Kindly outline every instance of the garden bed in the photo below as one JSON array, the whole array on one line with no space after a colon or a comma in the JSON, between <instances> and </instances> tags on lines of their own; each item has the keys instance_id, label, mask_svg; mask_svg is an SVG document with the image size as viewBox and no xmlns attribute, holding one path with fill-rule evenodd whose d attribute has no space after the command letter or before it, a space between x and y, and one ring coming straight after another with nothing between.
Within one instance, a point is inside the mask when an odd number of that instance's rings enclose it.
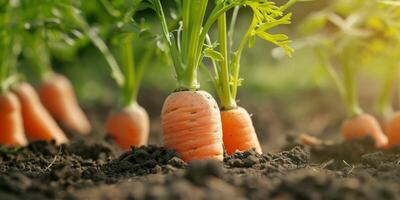
<instances>
[{"instance_id":1,"label":"garden bed","mask_svg":"<svg viewBox=\"0 0 400 200\"><path fill-rule=\"evenodd\" d=\"M175 151L155 146L145 146L121 153L105 140L96 142L88 140L78 140L66 145L59 146L46 142L35 142L19 150L3 149L0 154L1 165L0 172L0 198L5 199L144 199L219 199L223 198L238 199L365 199L400 199L400 173L398 169L400 164L400 150L378 151L373 150L372 139L366 138L356 141L310 147L292 144L288 150L274 153L257 154L255 151L239 152L225 158L223 162L209 161L196 161L189 164L181 160Z\"/></svg>"}]
</instances>

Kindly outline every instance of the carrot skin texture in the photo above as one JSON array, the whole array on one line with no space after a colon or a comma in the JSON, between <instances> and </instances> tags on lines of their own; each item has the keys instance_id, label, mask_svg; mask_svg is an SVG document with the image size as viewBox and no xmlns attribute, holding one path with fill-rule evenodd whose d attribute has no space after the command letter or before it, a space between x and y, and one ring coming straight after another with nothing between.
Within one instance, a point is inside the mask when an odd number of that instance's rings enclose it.
<instances>
[{"instance_id":1,"label":"carrot skin texture","mask_svg":"<svg viewBox=\"0 0 400 200\"><path fill-rule=\"evenodd\" d=\"M40 101L39 96L31 85L27 83L21 83L12 89L17 96L21 103L23 122L25 131L29 139L34 140L45 140L49 141L54 139L57 144L67 143L68 140L64 133L57 124L55 120L51 116L45 108Z\"/></svg>"},{"instance_id":2,"label":"carrot skin texture","mask_svg":"<svg viewBox=\"0 0 400 200\"><path fill-rule=\"evenodd\" d=\"M400 112L397 112L393 114L393 115L388 121L385 126L385 131L389 141L387 145L384 147L389 148L390 148L400 144Z\"/></svg>"},{"instance_id":3,"label":"carrot skin texture","mask_svg":"<svg viewBox=\"0 0 400 200\"><path fill-rule=\"evenodd\" d=\"M21 114L21 106L16 95L10 92L6 92L0 96L0 124L1 122L0 129L0 144L11 146L27 146L28 142L25 136L23 125L23 122Z\"/></svg>"},{"instance_id":4,"label":"carrot skin texture","mask_svg":"<svg viewBox=\"0 0 400 200\"><path fill-rule=\"evenodd\" d=\"M55 119L68 129L75 131L81 134L88 134L91 130L91 126L88 119L83 111L80 107L76 97L72 86L70 81L64 76L59 74L55 74L49 79L44 81L37 89L41 101L45 107L53 117Z\"/></svg>"},{"instance_id":5,"label":"carrot skin texture","mask_svg":"<svg viewBox=\"0 0 400 200\"><path fill-rule=\"evenodd\" d=\"M255 148L256 152L261 154L262 150L250 116L248 112L242 107L238 107L230 110L221 111L221 117L223 132L223 142L228 155L232 154L236 151L245 151L250 149Z\"/></svg>"},{"instance_id":6,"label":"carrot skin texture","mask_svg":"<svg viewBox=\"0 0 400 200\"><path fill-rule=\"evenodd\" d=\"M378 121L371 115L367 114L363 114L356 117L348 119L342 123L342 134L343 136L346 140L350 140L356 138L364 137L368 135L371 135L375 141L375 143L376 147L381 148L388 144L388 139L384 133L383 132L380 126Z\"/></svg>"},{"instance_id":7,"label":"carrot skin texture","mask_svg":"<svg viewBox=\"0 0 400 200\"><path fill-rule=\"evenodd\" d=\"M133 146L139 147L147 144L149 135L149 117L145 109L137 104L133 104L133 105L126 107L121 111L117 113L110 116L107 122L106 128L107 132L122 149L126 150Z\"/></svg>"},{"instance_id":8,"label":"carrot skin texture","mask_svg":"<svg viewBox=\"0 0 400 200\"><path fill-rule=\"evenodd\" d=\"M164 145L168 148L174 149L179 153L183 160L188 162L193 160L210 159L223 160L222 130L221 119L219 109L217 104L213 97L208 93L204 91L182 91L180 92L175 92L168 96L164 103L161 116L163 133L163 139Z\"/></svg>"}]
</instances>

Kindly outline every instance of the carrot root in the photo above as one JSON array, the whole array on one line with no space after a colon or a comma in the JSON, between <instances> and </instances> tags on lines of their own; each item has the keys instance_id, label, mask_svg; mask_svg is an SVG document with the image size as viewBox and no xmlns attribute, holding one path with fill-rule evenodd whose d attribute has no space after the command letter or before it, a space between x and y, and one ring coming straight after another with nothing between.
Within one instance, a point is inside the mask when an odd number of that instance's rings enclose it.
<instances>
[{"instance_id":1,"label":"carrot root","mask_svg":"<svg viewBox=\"0 0 400 200\"><path fill-rule=\"evenodd\" d=\"M363 114L356 117L348 119L342 124L342 134L345 139L350 140L356 138L364 137L368 135L372 136L375 142L376 147L381 148L388 144L388 139L384 133L383 132L380 126L378 121L371 115L367 114Z\"/></svg>"},{"instance_id":2,"label":"carrot root","mask_svg":"<svg viewBox=\"0 0 400 200\"><path fill-rule=\"evenodd\" d=\"M110 116L107 122L107 133L111 135L115 141L122 149L126 150L133 146L140 147L138 146L146 145L148 141L149 131L149 118L146 110L137 104L135 104L125 108L120 112L117 113Z\"/></svg>"},{"instance_id":3,"label":"carrot root","mask_svg":"<svg viewBox=\"0 0 400 200\"><path fill-rule=\"evenodd\" d=\"M38 88L38 93L43 104L52 116L58 121L66 128L77 132L83 134L88 134L91 130L91 126L85 114L82 110L79 105L73 89L72 85L68 79L64 76L59 74L55 74L49 79L43 82Z\"/></svg>"},{"instance_id":4,"label":"carrot root","mask_svg":"<svg viewBox=\"0 0 400 200\"><path fill-rule=\"evenodd\" d=\"M258 139L250 116L248 112L242 107L237 107L239 108L223 111L221 111L221 118L223 130L223 140L226 151L230 155L237 151L245 151L250 149L255 148L256 152L261 154L262 150Z\"/></svg>"},{"instance_id":5,"label":"carrot root","mask_svg":"<svg viewBox=\"0 0 400 200\"><path fill-rule=\"evenodd\" d=\"M180 92L176 92L167 97L162 109L162 119L163 137L164 145L168 148L174 149L179 153L183 160L188 161L206 159L210 159L223 160L222 130L221 119L219 109L217 104L213 97L208 93L204 91L182 91Z\"/></svg>"},{"instance_id":6,"label":"carrot root","mask_svg":"<svg viewBox=\"0 0 400 200\"><path fill-rule=\"evenodd\" d=\"M1 121L0 130L0 144L11 146L25 146L28 142L26 138L24 133L23 122L21 114L21 106L16 95L10 92L6 92L0 96L0 123Z\"/></svg>"},{"instance_id":7,"label":"carrot root","mask_svg":"<svg viewBox=\"0 0 400 200\"><path fill-rule=\"evenodd\" d=\"M39 97L34 89L30 84L26 83L21 83L12 89L17 96L21 103L23 122L25 131L29 139L34 140L55 140L57 144L67 143L68 139L63 132L59 127L55 121L44 107L40 101Z\"/></svg>"}]
</instances>

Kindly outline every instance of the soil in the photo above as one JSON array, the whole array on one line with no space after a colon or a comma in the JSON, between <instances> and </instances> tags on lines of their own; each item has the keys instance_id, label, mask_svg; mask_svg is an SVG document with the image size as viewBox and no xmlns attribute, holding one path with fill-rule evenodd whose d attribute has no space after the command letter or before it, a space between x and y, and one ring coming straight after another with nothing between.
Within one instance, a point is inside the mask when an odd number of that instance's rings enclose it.
<instances>
[{"instance_id":1,"label":"soil","mask_svg":"<svg viewBox=\"0 0 400 200\"><path fill-rule=\"evenodd\" d=\"M2 148L0 154L0 199L219 199L223 198L236 199L400 199L400 148L389 151L374 150L371 138L365 138L355 141L332 144L324 144L310 147L298 144L288 150L275 153L258 154L254 151L238 152L230 156L226 156L223 162L213 161L196 161L186 164L175 151L151 145L133 148L129 151L121 153L106 140L99 142L86 142L90 140L78 140L66 145L58 146L50 142L33 142L29 146L18 149Z\"/></svg>"},{"instance_id":2,"label":"soil","mask_svg":"<svg viewBox=\"0 0 400 200\"><path fill-rule=\"evenodd\" d=\"M85 137L69 132L72 143L58 146L53 142L36 141L20 149L0 147L0 199L63 199L67 200L80 199L271 199L281 200L302 199L320 200L333 199L400 199L400 146L387 151L375 149L371 138L362 138L354 141L336 142L326 141L312 145L304 145L294 136L283 135L274 140L274 135L278 135L279 131L290 132L288 127L299 127L287 119L280 123L269 120L274 110L269 111L261 109L263 114L258 114L254 122L262 125L261 121L267 121L268 131L278 131L272 135L260 137L262 144L269 147L264 154L259 154L254 151L238 152L230 156L226 156L222 162L209 160L187 163L180 159L178 154L173 150L161 147L159 130L154 127L150 141L151 145L136 148L123 152L103 133L101 123L106 117L111 108L107 106L98 106L96 110L90 110L90 115L95 125L95 134ZM291 114L282 110L278 118L291 119ZM280 150L269 145L275 142L280 144ZM150 116L158 116L154 108L154 113L150 111ZM251 110L252 104L242 103ZM261 126L256 130L262 130Z\"/></svg>"}]
</instances>

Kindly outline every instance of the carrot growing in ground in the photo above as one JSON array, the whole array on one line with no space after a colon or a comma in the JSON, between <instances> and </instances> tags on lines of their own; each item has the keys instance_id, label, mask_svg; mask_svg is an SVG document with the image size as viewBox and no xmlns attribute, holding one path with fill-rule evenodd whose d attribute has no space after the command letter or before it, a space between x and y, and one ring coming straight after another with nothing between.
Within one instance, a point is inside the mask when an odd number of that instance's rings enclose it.
<instances>
[{"instance_id":1,"label":"carrot growing in ground","mask_svg":"<svg viewBox=\"0 0 400 200\"><path fill-rule=\"evenodd\" d=\"M342 98L344 101L347 109L348 119L343 122L341 130L343 137L348 140L361 137L364 137L368 135L372 136L377 147L383 147L389 142L386 136L383 132L378 121L371 115L366 113L360 108L357 94L356 83L357 65L366 64L362 62L363 57L362 53L366 49L366 45L374 33L365 29L365 19L377 9L376 2L370 1L358 1L357 8L350 9L352 13L343 13L337 14L334 8L343 8L343 6L339 6L334 3L330 8L311 15L302 25L302 27L312 28L310 30L315 33L312 37L316 38L320 38L315 48L316 55L319 60L321 65L334 81ZM341 78L333 67L331 59L336 59L342 71L342 76ZM319 30L325 30L322 34ZM346 17L342 19L341 15ZM325 37L327 33L328 37Z\"/></svg>"},{"instance_id":2,"label":"carrot growing in ground","mask_svg":"<svg viewBox=\"0 0 400 200\"><path fill-rule=\"evenodd\" d=\"M206 36L208 31L220 15L230 9L239 4L237 1L225 2L227 1L218 1L216 5L212 5L211 12L206 18L206 9L208 4L208 0L191 1L176 1L178 9L182 14L181 26L176 33L170 31L163 10L160 0L149 0L150 5L156 12L160 20L164 38L167 44L175 70L177 82L177 88L174 93L168 96L164 103L161 115L164 145L168 148L176 149L179 154L185 161L189 161L201 159L212 159L223 160L222 129L221 118L217 104L213 97L207 92L199 89L200 86L197 80L197 74L198 68L202 60L202 53Z\"/></svg>"},{"instance_id":3,"label":"carrot growing in ground","mask_svg":"<svg viewBox=\"0 0 400 200\"><path fill-rule=\"evenodd\" d=\"M129 149L132 145L137 147L147 144L149 135L149 117L145 109L137 103L137 97L144 69L148 65L154 50L148 43L149 38L141 37L146 31L138 24L132 20L137 10L143 2L139 1L125 2L116 5L115 9L113 2L102 1L103 5L107 5L107 9L115 11L120 7L129 10L118 12L112 12L116 15L111 15L116 23L111 25L118 28L113 31L119 51L120 62L118 63L113 56L104 42L93 29L91 29L83 17L79 15L74 7L66 7L64 11L70 18L75 19L73 23L85 33L105 57L112 71L112 76L115 80L121 92L121 105L117 112L113 113L108 119L106 125L106 131L122 149ZM135 55L139 58L139 54L141 59L134 59ZM141 55L139 51L145 52Z\"/></svg>"},{"instance_id":4,"label":"carrot growing in ground","mask_svg":"<svg viewBox=\"0 0 400 200\"><path fill-rule=\"evenodd\" d=\"M12 69L15 65L20 49L19 41L16 36L10 33L14 32L9 27L10 16L7 14L0 14L0 125L0 144L10 146L24 146L28 144L24 131L21 112L21 106L17 97L9 90L12 83L15 82L15 77L13 76Z\"/></svg>"},{"instance_id":5,"label":"carrot growing in ground","mask_svg":"<svg viewBox=\"0 0 400 200\"><path fill-rule=\"evenodd\" d=\"M253 148L259 153L263 153L259 142L249 113L243 108L237 105L236 100L238 87L240 86L242 81L239 76L241 55L244 49L249 42L253 45L254 39L257 36L264 40L268 41L283 48L289 54L293 51L288 45L289 41L287 36L282 34L271 34L266 31L272 28L284 24L289 24L290 20L291 14L283 15L283 11L297 1L290 1L283 6L279 7L272 2L268 1L263 1L253 2L249 1L247 4L243 5L251 8L253 13L252 21L246 33L242 38L239 45L235 51L233 48L233 37L235 21L238 16L239 7L235 8L230 25L229 35L227 30L226 13L222 14L218 19L218 39L215 44L218 44L218 51L215 51L213 45L209 41L209 47L205 49L205 56L210 57L212 60L214 71L214 75L210 75L221 103L221 118L223 130L223 142L229 156L236 151L245 151Z\"/></svg>"},{"instance_id":6,"label":"carrot growing in ground","mask_svg":"<svg viewBox=\"0 0 400 200\"><path fill-rule=\"evenodd\" d=\"M79 105L72 85L68 78L63 75L55 73L52 69L50 51L48 45L50 41L49 34L64 34L73 32L66 21L62 20L56 6L58 2L59 4L65 3L68 1L48 1L44 2L34 1L24 1L20 4L22 23L25 23L24 40L24 54L33 68L39 81L37 89L38 93L43 104L52 116L65 128L83 134L88 134L91 130L91 126L85 114ZM70 42L73 39L69 38Z\"/></svg>"},{"instance_id":7,"label":"carrot growing in ground","mask_svg":"<svg viewBox=\"0 0 400 200\"><path fill-rule=\"evenodd\" d=\"M383 120L382 125L389 141L385 148L389 148L400 144L400 112L398 111L394 112L392 99L394 91L398 82L400 63L398 57L400 50L399 46L400 42L400 6L399 2L391 1L381 1L381 12L379 16L371 19L369 24L371 28L380 33L380 37L377 37L372 43L374 46L383 47L374 49L379 52L383 59L382 59L386 65L386 72L384 76L381 92L381 94L378 100L378 112Z\"/></svg>"},{"instance_id":8,"label":"carrot growing in ground","mask_svg":"<svg viewBox=\"0 0 400 200\"><path fill-rule=\"evenodd\" d=\"M85 114L79 105L72 85L68 78L63 75L56 73L52 70L49 52L44 39L45 30L38 30L37 33L26 37L28 46L25 49L25 54L29 59L35 70L40 83L38 84L37 89L41 102L52 116L55 119L59 122L66 128L70 130L75 131L81 134L88 134L91 130L91 126L89 121Z\"/></svg>"}]
</instances>

